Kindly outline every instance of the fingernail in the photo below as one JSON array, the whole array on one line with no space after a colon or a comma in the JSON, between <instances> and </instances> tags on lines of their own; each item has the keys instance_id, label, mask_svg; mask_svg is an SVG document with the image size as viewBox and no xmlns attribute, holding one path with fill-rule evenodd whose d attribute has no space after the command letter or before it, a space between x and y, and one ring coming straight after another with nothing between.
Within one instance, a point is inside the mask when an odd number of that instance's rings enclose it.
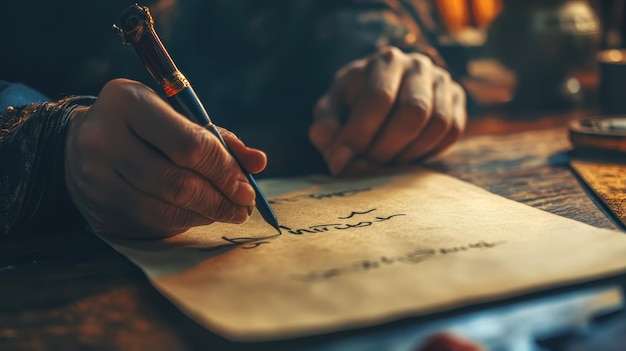
<instances>
[{"instance_id":1,"label":"fingernail","mask_svg":"<svg viewBox=\"0 0 626 351\"><path fill-rule=\"evenodd\" d=\"M336 175L340 173L345 167L348 162L350 161L354 154L352 150L348 146L342 145L330 153L328 160L328 166L331 174Z\"/></svg>"},{"instance_id":2,"label":"fingernail","mask_svg":"<svg viewBox=\"0 0 626 351\"><path fill-rule=\"evenodd\" d=\"M248 215L251 216L255 208L255 204L254 202L246 208L248 208Z\"/></svg>"},{"instance_id":3,"label":"fingernail","mask_svg":"<svg viewBox=\"0 0 626 351\"><path fill-rule=\"evenodd\" d=\"M236 203L242 205L247 205L254 201L255 197L254 191L251 185L246 181L237 181L233 190L232 195L232 200Z\"/></svg>"}]
</instances>

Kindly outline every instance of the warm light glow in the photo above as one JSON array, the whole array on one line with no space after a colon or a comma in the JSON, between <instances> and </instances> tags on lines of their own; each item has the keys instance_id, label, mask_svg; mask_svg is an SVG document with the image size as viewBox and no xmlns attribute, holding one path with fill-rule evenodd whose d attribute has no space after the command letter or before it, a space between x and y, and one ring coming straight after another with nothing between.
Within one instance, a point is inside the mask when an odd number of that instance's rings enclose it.
<instances>
[{"instance_id":1,"label":"warm light glow","mask_svg":"<svg viewBox=\"0 0 626 351\"><path fill-rule=\"evenodd\" d=\"M441 17L448 31L455 32L467 26L469 21L469 11L466 0L437 0L436 3L441 15Z\"/></svg>"},{"instance_id":2,"label":"warm light glow","mask_svg":"<svg viewBox=\"0 0 626 351\"><path fill-rule=\"evenodd\" d=\"M476 23L478 27L483 28L488 27L494 18L498 15L501 10L502 6L502 0L472 0L472 5L475 16Z\"/></svg>"},{"instance_id":3,"label":"warm light glow","mask_svg":"<svg viewBox=\"0 0 626 351\"><path fill-rule=\"evenodd\" d=\"M623 55L622 51L618 50L608 50L606 54L608 61L617 62L622 61L623 59Z\"/></svg>"},{"instance_id":4,"label":"warm light glow","mask_svg":"<svg viewBox=\"0 0 626 351\"><path fill-rule=\"evenodd\" d=\"M501 10L503 5L501 0L436 0L436 4L445 26L449 32L457 32L468 27L475 26L480 28L484 28L488 27Z\"/></svg>"}]
</instances>

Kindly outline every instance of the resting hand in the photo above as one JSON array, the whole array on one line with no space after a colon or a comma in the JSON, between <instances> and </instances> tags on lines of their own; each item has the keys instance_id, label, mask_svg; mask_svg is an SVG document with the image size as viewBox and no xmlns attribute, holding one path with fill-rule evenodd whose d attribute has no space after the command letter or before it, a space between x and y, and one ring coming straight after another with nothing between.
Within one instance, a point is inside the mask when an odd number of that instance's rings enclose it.
<instances>
[{"instance_id":1,"label":"resting hand","mask_svg":"<svg viewBox=\"0 0 626 351\"><path fill-rule=\"evenodd\" d=\"M407 164L439 153L455 142L463 130L466 122L465 95L461 87L453 81L447 71L434 65L428 57L419 53L406 54L394 47L386 47L369 57L352 62L337 72L331 87L319 100L314 111L314 122L310 129L310 139L324 157L332 174L337 174L347 169L360 170L390 164Z\"/></svg>"},{"instance_id":2,"label":"resting hand","mask_svg":"<svg viewBox=\"0 0 626 351\"><path fill-rule=\"evenodd\" d=\"M188 120L174 110L152 90L142 84L118 78L106 84L92 107L77 109L71 119L66 141L65 179L71 198L91 229L96 233L133 238L165 237L179 233L193 226L209 224L216 221L234 223L240 223L246 220L254 207L255 193L238 165L213 134ZM263 170L266 164L265 154L260 151L248 148L233 134L221 129L225 140L244 166L254 174Z\"/></svg>"}]
</instances>

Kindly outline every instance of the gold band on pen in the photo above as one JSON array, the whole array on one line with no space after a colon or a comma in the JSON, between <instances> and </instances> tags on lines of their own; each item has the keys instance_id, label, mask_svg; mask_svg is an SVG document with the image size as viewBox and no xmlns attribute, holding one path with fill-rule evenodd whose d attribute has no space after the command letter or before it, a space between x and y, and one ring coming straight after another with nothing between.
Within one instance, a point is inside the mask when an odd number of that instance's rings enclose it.
<instances>
[{"instance_id":1,"label":"gold band on pen","mask_svg":"<svg viewBox=\"0 0 626 351\"><path fill-rule=\"evenodd\" d=\"M163 79L162 83L162 87L167 97L173 96L177 94L184 89L190 87L190 84L186 77L179 71L177 70L167 77Z\"/></svg>"}]
</instances>

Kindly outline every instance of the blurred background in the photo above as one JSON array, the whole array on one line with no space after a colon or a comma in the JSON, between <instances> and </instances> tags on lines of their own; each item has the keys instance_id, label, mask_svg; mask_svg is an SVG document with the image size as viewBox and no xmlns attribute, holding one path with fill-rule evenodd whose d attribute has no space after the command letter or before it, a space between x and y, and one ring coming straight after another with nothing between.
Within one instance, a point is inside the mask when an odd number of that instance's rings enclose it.
<instances>
[{"instance_id":1,"label":"blurred background","mask_svg":"<svg viewBox=\"0 0 626 351\"><path fill-rule=\"evenodd\" d=\"M626 89L606 78L602 79L602 70L611 70L610 76L615 81L620 71L626 70L622 53L626 31L624 20L624 0L434 0L437 10L435 15L440 29L437 43L451 70L455 72L482 111L490 107L504 107L518 112L596 108L614 113L626 113L626 107L610 106L616 102L605 101L607 93L620 97L626 95ZM613 86L604 87L603 82Z\"/></svg>"},{"instance_id":2,"label":"blurred background","mask_svg":"<svg viewBox=\"0 0 626 351\"><path fill-rule=\"evenodd\" d=\"M626 26L624 22L625 0L396 0L395 2L411 2L417 7L427 5L432 13L432 42L442 54L454 76L464 84L471 96L470 111L477 113L494 108L523 112L604 107L610 113L626 113L626 106L621 106L621 97L626 96L626 75L622 49L626 36ZM115 76L126 76L146 82L152 80L109 28L129 1L90 2L67 0L62 3L24 0L10 4L11 15L0 21L0 32L9 34L0 36L0 43L8 52L0 56L0 79L23 82L42 91L55 99L68 94L97 94L104 81ZM167 45L174 51L176 44L195 55L205 55L194 40L175 41ZM176 0L147 0L142 2L158 12L160 7L171 6ZM185 56L178 54L179 60L186 68L198 66L195 61L185 62ZM182 4L202 1L177 1ZM177 13L160 12L176 17ZM290 3L277 0L268 3ZM161 27L162 33L168 32L168 28ZM159 24L168 22L159 17ZM58 40L59 33L63 33L63 40Z\"/></svg>"}]
</instances>

